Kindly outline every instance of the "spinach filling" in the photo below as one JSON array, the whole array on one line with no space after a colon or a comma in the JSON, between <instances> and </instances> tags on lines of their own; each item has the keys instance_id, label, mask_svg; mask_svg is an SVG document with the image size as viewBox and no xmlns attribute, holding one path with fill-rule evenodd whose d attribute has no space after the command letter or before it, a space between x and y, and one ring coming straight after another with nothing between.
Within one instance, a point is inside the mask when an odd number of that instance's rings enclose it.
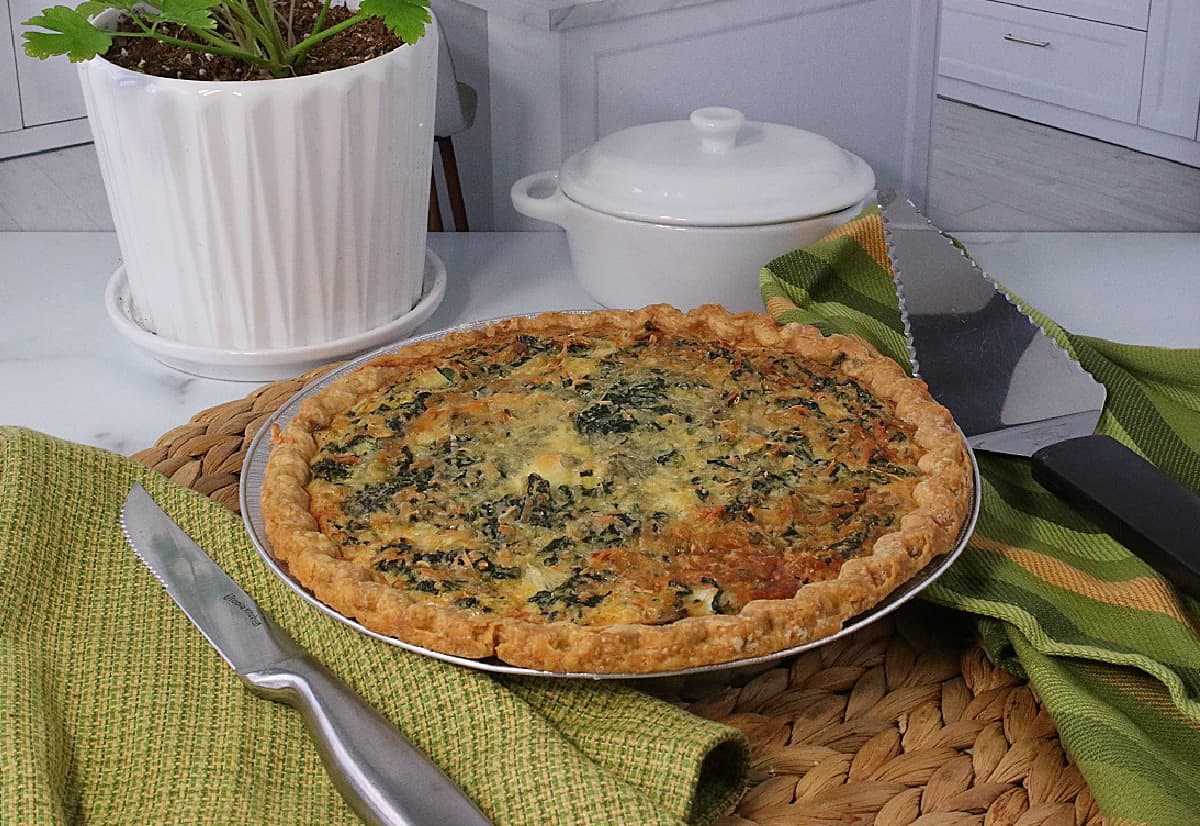
<instances>
[{"instance_id":1,"label":"spinach filling","mask_svg":"<svg viewBox=\"0 0 1200 826\"><path fill-rule=\"evenodd\" d=\"M400 388L385 393L375 408L346 417L354 424L367 419L389 436L359 434L341 444L327 443L311 466L313 477L343 487L346 545L377 548L375 570L441 600L471 610L497 610L529 564L560 572L547 581L567 580L518 599L549 620L586 614L612 596L604 576L577 564L604 549L645 549L647 555L680 533L664 529L699 515L750 542L763 542L783 553L800 546L832 566L862 553L889 524L866 506L868 490L915 476L913 448L905 432L893 430L859 459L839 447L848 437L873 439L885 406L854 379L822 375L797 360L716 344L691 342L694 351L673 362L670 341L662 357L648 335L631 346L582 364L578 361L597 351L591 341L523 335L504 343L498 356L476 347L434 368L446 386L433 389ZM572 484L557 484L526 468L530 457L548 448L507 441L522 423L498 426L487 420L482 434L465 428L429 441L409 441L414 420L448 400L481 400L498 393L534 396L568 413L567 427L583 438L607 469L599 480L590 466L576 471ZM372 535L374 520L400 514L435 531L467 533L466 548L435 550L382 544ZM830 507L814 492L850 480L854 486L817 538L791 525L769 533L772 508ZM672 513L642 504L639 486L677 476L675 495L686 494L695 510L671 500ZM716 614L740 610L735 592L712 583L715 593L705 606ZM680 611L695 586L673 578L664 610ZM716 376L690 368L686 358L698 356L721 371ZM536 358L542 361L513 375Z\"/></svg>"}]
</instances>

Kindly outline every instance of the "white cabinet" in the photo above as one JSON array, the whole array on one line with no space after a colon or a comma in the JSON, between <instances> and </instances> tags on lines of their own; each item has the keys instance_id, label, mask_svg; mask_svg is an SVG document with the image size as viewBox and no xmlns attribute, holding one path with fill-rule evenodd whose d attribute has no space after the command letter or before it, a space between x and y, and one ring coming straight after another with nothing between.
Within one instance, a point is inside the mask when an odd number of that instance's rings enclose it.
<instances>
[{"instance_id":1,"label":"white cabinet","mask_svg":"<svg viewBox=\"0 0 1200 826\"><path fill-rule=\"evenodd\" d=\"M1020 0L1016 5L1097 22L1137 29L1145 30L1152 0Z\"/></svg>"},{"instance_id":2,"label":"white cabinet","mask_svg":"<svg viewBox=\"0 0 1200 826\"><path fill-rule=\"evenodd\" d=\"M1197 138L1198 119L1200 115L1200 1L1155 0L1151 13L1148 33L1147 54L1138 124L1148 128L1179 136Z\"/></svg>"},{"instance_id":3,"label":"white cabinet","mask_svg":"<svg viewBox=\"0 0 1200 826\"><path fill-rule=\"evenodd\" d=\"M0 12L4 13L0 29L0 158L29 153L91 140L81 91L75 68L65 57L42 61L25 55L22 46L22 23L53 3L42 0L0 0Z\"/></svg>"},{"instance_id":4,"label":"white cabinet","mask_svg":"<svg viewBox=\"0 0 1200 826\"><path fill-rule=\"evenodd\" d=\"M996 0L943 0L938 89L939 94L1200 167L1200 144L1197 140L1200 94L1200 1L1184 0L1023 0L1019 3Z\"/></svg>"},{"instance_id":5,"label":"white cabinet","mask_svg":"<svg viewBox=\"0 0 1200 826\"><path fill-rule=\"evenodd\" d=\"M940 71L944 75L1130 123L1137 122L1145 47L1146 32L983 0L946 0L943 8Z\"/></svg>"},{"instance_id":6,"label":"white cabinet","mask_svg":"<svg viewBox=\"0 0 1200 826\"><path fill-rule=\"evenodd\" d=\"M934 81L938 0L435 0L458 68L464 60L487 64L487 77L479 90L482 119L472 128L486 135L485 146L473 148L488 155L487 207L472 203L472 225L505 230L550 228L514 213L508 196L512 182L528 173L557 168L565 158L607 134L640 123L686 118L693 109L714 104L742 109L748 119L786 123L822 134L869 161L881 183L902 190L920 204L926 199ZM465 31L459 25L465 9L475 14ZM468 200L473 198L467 173L463 173ZM472 163L465 149L459 163Z\"/></svg>"},{"instance_id":7,"label":"white cabinet","mask_svg":"<svg viewBox=\"0 0 1200 826\"><path fill-rule=\"evenodd\" d=\"M86 116L82 92L75 67L64 57L43 60L30 57L24 53L21 22L30 19L52 4L44 0L9 0L9 14L15 46L17 71L24 126L37 126Z\"/></svg>"},{"instance_id":8,"label":"white cabinet","mask_svg":"<svg viewBox=\"0 0 1200 826\"><path fill-rule=\"evenodd\" d=\"M0 25L0 134L21 129L22 124L16 66L14 39ZM6 3L0 6L4 22L8 21L8 8Z\"/></svg>"}]
</instances>

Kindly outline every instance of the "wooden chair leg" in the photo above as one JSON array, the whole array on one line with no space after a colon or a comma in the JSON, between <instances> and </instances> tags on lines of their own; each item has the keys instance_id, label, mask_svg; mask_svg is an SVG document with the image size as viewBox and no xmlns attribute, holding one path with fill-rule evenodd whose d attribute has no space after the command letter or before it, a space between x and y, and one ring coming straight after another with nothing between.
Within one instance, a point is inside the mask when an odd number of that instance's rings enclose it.
<instances>
[{"instance_id":1,"label":"wooden chair leg","mask_svg":"<svg viewBox=\"0 0 1200 826\"><path fill-rule=\"evenodd\" d=\"M461 186L454 147L450 136L435 138L440 153L448 194L448 198L456 231L463 232L469 231L468 218Z\"/></svg>"},{"instance_id":2,"label":"wooden chair leg","mask_svg":"<svg viewBox=\"0 0 1200 826\"><path fill-rule=\"evenodd\" d=\"M444 229L436 183L436 178L431 172L431 180L427 226L427 230L431 232L442 232Z\"/></svg>"}]
</instances>

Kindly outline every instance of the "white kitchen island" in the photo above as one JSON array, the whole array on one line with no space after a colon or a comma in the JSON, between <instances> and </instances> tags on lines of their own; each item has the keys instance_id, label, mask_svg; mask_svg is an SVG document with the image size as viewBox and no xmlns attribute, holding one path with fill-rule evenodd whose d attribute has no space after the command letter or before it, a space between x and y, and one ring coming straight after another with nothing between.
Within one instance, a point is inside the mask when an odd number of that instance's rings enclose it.
<instances>
[{"instance_id":1,"label":"white kitchen island","mask_svg":"<svg viewBox=\"0 0 1200 826\"><path fill-rule=\"evenodd\" d=\"M148 447L162 434L210 406L247 396L257 384L197 378L164 366L116 332L104 309L104 287L120 259L115 233L0 233L0 424L19 425L126 454ZM1128 343L1200 348L1200 234L963 233L958 236L997 279L1070 330ZM552 309L585 309L597 307L574 281L563 232L431 234L429 244L447 265L448 284L444 300L417 332L427 332L465 322Z\"/></svg>"}]
</instances>

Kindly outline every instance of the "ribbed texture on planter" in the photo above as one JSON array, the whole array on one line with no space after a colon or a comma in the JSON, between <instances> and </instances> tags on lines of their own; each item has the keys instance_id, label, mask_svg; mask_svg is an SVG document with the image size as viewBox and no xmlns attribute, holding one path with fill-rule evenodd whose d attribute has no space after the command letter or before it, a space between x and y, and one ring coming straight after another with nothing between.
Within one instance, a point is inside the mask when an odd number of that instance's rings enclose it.
<instances>
[{"instance_id":1,"label":"ribbed texture on planter","mask_svg":"<svg viewBox=\"0 0 1200 826\"><path fill-rule=\"evenodd\" d=\"M258 351L325 343L371 330L410 310L421 295L431 164L437 48L437 25L429 25L422 40L360 65L307 77L239 82L206 82L156 78L129 71L96 57L78 67L87 108L138 320L149 330L174 341L205 347Z\"/></svg>"}]
</instances>

